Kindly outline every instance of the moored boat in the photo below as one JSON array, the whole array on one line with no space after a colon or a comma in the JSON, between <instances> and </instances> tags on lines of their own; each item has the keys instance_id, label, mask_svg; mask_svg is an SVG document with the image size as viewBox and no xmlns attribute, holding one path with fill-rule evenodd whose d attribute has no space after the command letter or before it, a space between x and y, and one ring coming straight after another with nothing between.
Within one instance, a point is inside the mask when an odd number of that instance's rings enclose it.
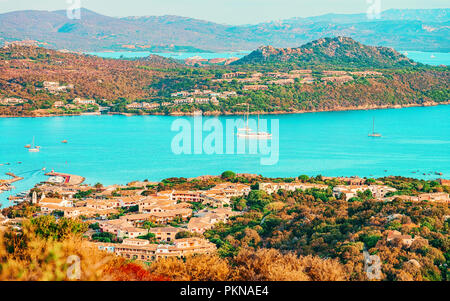
<instances>
[{"instance_id":1,"label":"moored boat","mask_svg":"<svg viewBox=\"0 0 450 301\"><path fill-rule=\"evenodd\" d=\"M40 150L40 146L35 146L35 139L33 136L33 141L31 147L29 148L29 152L39 152Z\"/></svg>"},{"instance_id":2,"label":"moored boat","mask_svg":"<svg viewBox=\"0 0 450 301\"><path fill-rule=\"evenodd\" d=\"M379 133L376 133L375 130L375 124L374 126L375 122L375 120L373 117L373 129L372 133L368 134L369 137L381 137L383 136Z\"/></svg>"}]
</instances>

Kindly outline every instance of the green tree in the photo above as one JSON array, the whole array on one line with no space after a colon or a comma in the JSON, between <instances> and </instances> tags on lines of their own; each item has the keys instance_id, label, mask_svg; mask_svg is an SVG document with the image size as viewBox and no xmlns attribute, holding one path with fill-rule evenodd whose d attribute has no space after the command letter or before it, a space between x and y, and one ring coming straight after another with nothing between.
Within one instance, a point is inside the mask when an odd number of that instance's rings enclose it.
<instances>
[{"instance_id":1,"label":"green tree","mask_svg":"<svg viewBox=\"0 0 450 301\"><path fill-rule=\"evenodd\" d=\"M262 211L265 207L268 204L272 201L272 197L264 191L258 190L251 190L247 198L247 202L246 205L250 208L256 210Z\"/></svg>"},{"instance_id":2,"label":"green tree","mask_svg":"<svg viewBox=\"0 0 450 301\"><path fill-rule=\"evenodd\" d=\"M309 176L305 175L301 175L298 177L300 181L304 183L308 181L309 180Z\"/></svg>"},{"instance_id":3,"label":"green tree","mask_svg":"<svg viewBox=\"0 0 450 301\"><path fill-rule=\"evenodd\" d=\"M235 178L236 176L236 174L232 171L226 171L222 173L221 178L225 180L231 180Z\"/></svg>"}]
</instances>

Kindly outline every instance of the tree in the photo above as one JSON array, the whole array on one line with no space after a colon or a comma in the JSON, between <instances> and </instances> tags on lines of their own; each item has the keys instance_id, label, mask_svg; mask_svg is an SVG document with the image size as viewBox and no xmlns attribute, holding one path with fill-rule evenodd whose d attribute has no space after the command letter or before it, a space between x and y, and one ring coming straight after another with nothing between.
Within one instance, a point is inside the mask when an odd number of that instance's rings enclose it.
<instances>
[{"instance_id":1,"label":"tree","mask_svg":"<svg viewBox=\"0 0 450 301\"><path fill-rule=\"evenodd\" d=\"M298 177L300 181L304 183L308 181L309 179L310 178L306 175L301 175Z\"/></svg>"},{"instance_id":2,"label":"tree","mask_svg":"<svg viewBox=\"0 0 450 301\"><path fill-rule=\"evenodd\" d=\"M222 173L221 178L225 180L231 180L235 178L236 176L236 174L232 171L226 171Z\"/></svg>"},{"instance_id":3,"label":"tree","mask_svg":"<svg viewBox=\"0 0 450 301\"><path fill-rule=\"evenodd\" d=\"M59 240L69 237L71 235L78 235L83 233L87 231L88 225L77 220L65 218L59 218L57 221L54 216L41 216L31 220L31 227L36 234L44 238L51 238Z\"/></svg>"},{"instance_id":4,"label":"tree","mask_svg":"<svg viewBox=\"0 0 450 301\"><path fill-rule=\"evenodd\" d=\"M138 237L139 239L143 239L147 240L152 241L155 239L156 235L153 233L149 233L151 232L147 233L148 234L144 235Z\"/></svg>"},{"instance_id":5,"label":"tree","mask_svg":"<svg viewBox=\"0 0 450 301\"><path fill-rule=\"evenodd\" d=\"M182 232L178 232L175 236L175 239L179 239L195 237L204 237L199 233L198 233L187 231L180 231Z\"/></svg>"},{"instance_id":6,"label":"tree","mask_svg":"<svg viewBox=\"0 0 450 301\"><path fill-rule=\"evenodd\" d=\"M247 198L247 206L251 208L252 209L262 211L266 205L270 203L272 200L272 196L268 194L264 191L258 190L251 190Z\"/></svg>"}]
</instances>

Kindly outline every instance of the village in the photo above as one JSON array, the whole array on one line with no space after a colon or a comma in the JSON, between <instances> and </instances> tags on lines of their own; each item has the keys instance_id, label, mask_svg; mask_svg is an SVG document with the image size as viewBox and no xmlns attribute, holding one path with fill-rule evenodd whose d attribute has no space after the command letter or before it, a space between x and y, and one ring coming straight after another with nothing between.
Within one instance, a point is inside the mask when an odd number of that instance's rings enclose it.
<instances>
[{"instance_id":1,"label":"village","mask_svg":"<svg viewBox=\"0 0 450 301\"><path fill-rule=\"evenodd\" d=\"M227 181L218 176L206 176L188 179L188 181L210 180L214 184L203 190L158 189L160 182L138 181L131 182L126 185L115 185L105 186L98 184L92 186L83 184L85 179L80 176L52 171L46 174L49 180L38 184L25 197L10 197L17 204L28 202L39 209L35 215L50 215L72 219L80 219L89 224L90 228L86 234L97 248L130 259L149 261L162 257L184 257L190 254L215 252L216 246L204 237L203 233L211 229L218 223L226 223L231 218L241 215L246 211L238 211L233 205L233 199L241 197L246 198L255 187L249 184ZM444 192L426 193L415 196L395 195L396 189L376 181L368 183L366 178L352 177L323 177L323 180L330 180L341 184L333 186L306 182L299 178L289 182L283 182L266 179L258 183L258 189L268 194L274 194L280 191L306 191L310 190L325 191L331 189L333 197L345 201L352 201L364 193L370 192L374 199L383 202L391 202L395 200L401 200L413 202L431 202L450 203L450 195ZM391 230L385 231L387 241L397 240L406 245L410 245L416 238ZM2 225L19 223L20 219L0 217ZM401 218L401 213L384 217L388 221ZM248 179L261 176L242 174L241 177ZM450 181L441 179L441 185L448 185Z\"/></svg>"}]
</instances>

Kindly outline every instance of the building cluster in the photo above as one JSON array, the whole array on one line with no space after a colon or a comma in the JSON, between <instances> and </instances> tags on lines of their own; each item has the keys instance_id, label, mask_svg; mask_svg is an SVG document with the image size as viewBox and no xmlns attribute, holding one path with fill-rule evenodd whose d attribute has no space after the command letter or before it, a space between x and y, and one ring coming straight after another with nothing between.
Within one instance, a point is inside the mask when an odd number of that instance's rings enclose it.
<instances>
[{"instance_id":1,"label":"building cluster","mask_svg":"<svg viewBox=\"0 0 450 301\"><path fill-rule=\"evenodd\" d=\"M270 194L277 192L280 190L293 191L299 190L316 189L320 189L325 190L329 188L328 185L320 184L300 183L296 182L293 182L289 183L260 183L259 185L259 189L264 191Z\"/></svg>"},{"instance_id":2,"label":"building cluster","mask_svg":"<svg viewBox=\"0 0 450 301\"><path fill-rule=\"evenodd\" d=\"M151 243L147 240L141 239L125 239L122 244L102 243L96 243L99 249L130 259L145 261L152 261L159 258L176 257L182 258L194 254L208 254L216 251L216 245L204 239L196 237L190 238L176 239L171 243L155 244Z\"/></svg>"},{"instance_id":3,"label":"building cluster","mask_svg":"<svg viewBox=\"0 0 450 301\"><path fill-rule=\"evenodd\" d=\"M333 187L333 196L337 198L343 198L347 200L358 196L358 192L364 192L367 190L371 191L372 195L376 198L380 199L384 197L387 193L396 191L396 189L388 186L382 185L340 185ZM290 191L314 189L325 190L329 189L329 185L296 182L292 182L288 183L259 183L259 189L265 191L270 194L282 190ZM331 179L345 179L351 181L356 181L360 182L365 179L353 178L328 178Z\"/></svg>"},{"instance_id":4,"label":"building cluster","mask_svg":"<svg viewBox=\"0 0 450 301\"><path fill-rule=\"evenodd\" d=\"M220 183L208 190L196 191L175 190L159 191L152 195L141 195L149 187L158 184L150 182L132 182L127 185L113 185L105 187L98 186L94 187L82 184L84 179L78 176L52 172L48 173L49 180L36 186L32 193L31 202L40 208L40 214L47 215L52 214L69 218L80 218L92 224L98 223L98 231L112 234L119 243L95 243L100 249L109 251L128 258L136 258L142 260L152 260L161 256L175 256L182 257L194 253L208 253L215 250L215 246L201 237L204 232L212 228L216 223L225 222L231 217L241 213L232 211L230 207L231 198L246 195L251 191L250 186L237 183ZM195 237L177 239L177 234L181 232L192 232ZM192 208L196 204L202 208L195 212Z\"/></svg>"},{"instance_id":5,"label":"building cluster","mask_svg":"<svg viewBox=\"0 0 450 301\"><path fill-rule=\"evenodd\" d=\"M333 188L333 195L337 198L343 198L344 200L348 200L355 197L358 197L358 193L362 193L366 191L370 191L373 197L377 199L381 199L385 197L387 193L392 193L397 191L395 188L383 185L338 185Z\"/></svg>"},{"instance_id":6,"label":"building cluster","mask_svg":"<svg viewBox=\"0 0 450 301\"><path fill-rule=\"evenodd\" d=\"M12 97L10 98L4 98L0 99L0 105L11 106L22 104L29 101L19 98Z\"/></svg>"},{"instance_id":7,"label":"building cluster","mask_svg":"<svg viewBox=\"0 0 450 301\"><path fill-rule=\"evenodd\" d=\"M59 82L45 81L43 83L43 89L44 89L53 94L57 94L60 92L68 92L66 91L71 90L74 88L74 84L62 85ZM41 88L37 88L36 90L42 90Z\"/></svg>"},{"instance_id":8,"label":"building cluster","mask_svg":"<svg viewBox=\"0 0 450 301\"><path fill-rule=\"evenodd\" d=\"M325 76L320 79L324 82L343 83L355 80L353 76L366 77L375 77L382 76L382 73L375 71L368 70L364 71L350 72L344 71L330 70L326 70L321 73Z\"/></svg>"},{"instance_id":9,"label":"building cluster","mask_svg":"<svg viewBox=\"0 0 450 301\"><path fill-rule=\"evenodd\" d=\"M291 85L298 81L305 84L312 84L316 80L313 76L313 71L310 69L301 69L297 70L293 70L289 72L258 72L249 74L245 72L238 72L226 73L222 75L222 78L213 80L213 82L230 82L234 80L240 83L248 84L243 89L248 91L255 90L264 90L269 87L266 85ZM354 80L353 76L366 77L371 77L382 76L382 73L370 70L354 72L335 70L324 70L322 73L321 81L326 82L343 83Z\"/></svg>"},{"instance_id":10,"label":"building cluster","mask_svg":"<svg viewBox=\"0 0 450 301\"><path fill-rule=\"evenodd\" d=\"M421 202L425 201L430 202L438 202L449 203L450 201L450 196L448 193L440 192L436 192L432 193L426 193L420 194L416 196L400 195L396 195L389 198L389 200L399 199L404 201L413 202Z\"/></svg>"},{"instance_id":11,"label":"building cluster","mask_svg":"<svg viewBox=\"0 0 450 301\"><path fill-rule=\"evenodd\" d=\"M244 90L263 90L267 88L267 85L287 85L294 84L297 79L302 83L307 83L305 84L313 83L314 79L312 75L312 70L308 70L293 70L289 72L257 72L253 73L239 72L226 73L221 76L223 78L211 80L214 82L230 82L234 80L239 83L250 84L246 85Z\"/></svg>"},{"instance_id":12,"label":"building cluster","mask_svg":"<svg viewBox=\"0 0 450 301\"><path fill-rule=\"evenodd\" d=\"M230 97L234 97L238 95L235 91L231 91L215 92L211 90L195 90L190 92L186 91L181 91L170 94L172 98L176 98L172 102L176 104L191 103L195 103L199 104L206 103L218 104L220 99L226 99Z\"/></svg>"},{"instance_id":13,"label":"building cluster","mask_svg":"<svg viewBox=\"0 0 450 301\"><path fill-rule=\"evenodd\" d=\"M97 100L89 99L88 99L77 98L73 99L72 103L68 103L68 104L63 101L56 101L53 103L53 107L56 108L62 108L70 110L73 109L77 109L81 107L82 106L99 106L96 101Z\"/></svg>"},{"instance_id":14,"label":"building cluster","mask_svg":"<svg viewBox=\"0 0 450 301\"><path fill-rule=\"evenodd\" d=\"M160 104L156 103L140 102L134 102L125 106L128 109L137 109L148 110L152 110L160 107Z\"/></svg>"},{"instance_id":15,"label":"building cluster","mask_svg":"<svg viewBox=\"0 0 450 301\"><path fill-rule=\"evenodd\" d=\"M187 226L188 231L196 233L200 233L202 234L206 231L210 229L217 223L221 222L226 223L229 218L236 215L238 215L241 213L232 211L228 208L218 208L214 209L208 210L207 209L197 212L196 216L191 218Z\"/></svg>"},{"instance_id":16,"label":"building cluster","mask_svg":"<svg viewBox=\"0 0 450 301\"><path fill-rule=\"evenodd\" d=\"M415 240L421 239L425 239L419 236L412 237L411 235L404 235L400 232L396 230L387 230L389 231L385 231L386 237L386 242L390 243L394 243L396 242L401 245L406 247L409 248Z\"/></svg>"},{"instance_id":17,"label":"building cluster","mask_svg":"<svg viewBox=\"0 0 450 301\"><path fill-rule=\"evenodd\" d=\"M96 101L92 99L84 99L80 98L76 98L73 100L73 104L78 105L97 105Z\"/></svg>"}]
</instances>

